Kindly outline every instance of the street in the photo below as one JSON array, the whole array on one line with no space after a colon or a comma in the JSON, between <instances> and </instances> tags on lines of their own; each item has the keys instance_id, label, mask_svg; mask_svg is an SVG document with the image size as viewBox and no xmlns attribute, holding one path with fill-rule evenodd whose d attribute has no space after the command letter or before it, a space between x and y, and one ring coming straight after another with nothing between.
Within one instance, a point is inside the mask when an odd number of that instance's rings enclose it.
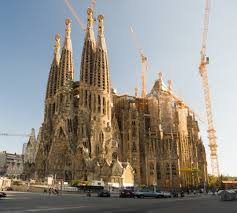
<instances>
[{"instance_id":1,"label":"street","mask_svg":"<svg viewBox=\"0 0 237 213\"><path fill-rule=\"evenodd\" d=\"M203 213L207 212L224 213L237 213L237 201L227 202L219 201L218 196L205 195L187 196L183 198L157 199L148 198L142 199L119 198L114 196L110 198L100 198L95 195L91 197L86 197L85 195L75 194L51 195L40 193L7 192L7 198L0 199L0 213L12 213L35 212L50 212L54 213L79 212L92 212L115 213L123 212L146 213L160 212L165 213Z\"/></svg>"}]
</instances>

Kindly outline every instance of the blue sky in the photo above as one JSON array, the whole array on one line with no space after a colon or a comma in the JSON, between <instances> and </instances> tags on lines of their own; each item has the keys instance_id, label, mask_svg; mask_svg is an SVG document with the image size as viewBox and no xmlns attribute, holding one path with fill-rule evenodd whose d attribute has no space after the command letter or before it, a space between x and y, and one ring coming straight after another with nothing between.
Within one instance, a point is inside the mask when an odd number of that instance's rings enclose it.
<instances>
[{"instance_id":1,"label":"blue sky","mask_svg":"<svg viewBox=\"0 0 237 213\"><path fill-rule=\"evenodd\" d=\"M109 56L112 85L120 93L127 93L134 94L135 85L140 85L141 66L138 53L132 40L129 28L131 24L138 35L139 42L149 60L147 76L148 80L148 90L152 87L158 72L162 71L165 80L172 79L174 83L174 89L177 95L182 96L185 102L193 108L206 123L200 123L202 137L207 150L207 158L210 166L208 143L205 131L207 127L203 91L201 85L201 81L198 71L204 9L204 0L111 0L97 0L95 15L103 14L105 18L105 32ZM19 133L29 133L32 126L38 130L43 120L44 99L48 75L53 53L54 39L56 32L60 32L63 41L64 31L64 20L69 16L72 20L72 39L75 69L75 79L79 80L79 67L84 34L79 26L62 0L33 1L29 0L2 0L0 6L0 74L0 95L1 99L0 110L0 132ZM215 126L218 138L220 167L222 174L237 175L237 169L234 158L237 148L235 131L237 114L236 72L237 68L237 32L236 25L237 15L236 11L237 5L237 0L212 0L207 49L207 54L210 58L208 69L212 98ZM22 145L28 139L21 137L0 137L0 150L21 153ZM86 9L91 1L88 0L71 0L85 24L86 22Z\"/></svg>"}]
</instances>

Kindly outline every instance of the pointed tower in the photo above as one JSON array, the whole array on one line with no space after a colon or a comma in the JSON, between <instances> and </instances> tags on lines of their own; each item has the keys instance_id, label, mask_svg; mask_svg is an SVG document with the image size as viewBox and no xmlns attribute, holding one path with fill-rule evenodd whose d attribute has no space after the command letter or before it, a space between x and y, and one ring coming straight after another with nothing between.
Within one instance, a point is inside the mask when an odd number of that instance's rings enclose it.
<instances>
[{"instance_id":1,"label":"pointed tower","mask_svg":"<svg viewBox=\"0 0 237 213\"><path fill-rule=\"evenodd\" d=\"M96 47L96 51L94 65L94 75L93 73L94 81L95 92L94 96L95 98L94 105L94 114L96 114L102 116L108 120L105 122L111 124L111 89L110 85L109 68L107 49L105 40L104 31L104 26L103 22L104 18L101 14L98 17L98 34Z\"/></svg>"},{"instance_id":2,"label":"pointed tower","mask_svg":"<svg viewBox=\"0 0 237 213\"><path fill-rule=\"evenodd\" d=\"M36 144L37 146L35 135L35 130L36 129L32 128L31 133L31 135L27 144L26 150L24 156L24 163L28 163L26 162L33 163L35 161L36 149Z\"/></svg>"},{"instance_id":3,"label":"pointed tower","mask_svg":"<svg viewBox=\"0 0 237 213\"><path fill-rule=\"evenodd\" d=\"M110 94L110 85L109 70L108 59L107 50L104 33L104 23L103 25L104 17L101 15L99 15L98 18L98 36L97 41L96 54L94 68L95 72L94 79L94 86L102 90L108 94Z\"/></svg>"},{"instance_id":4,"label":"pointed tower","mask_svg":"<svg viewBox=\"0 0 237 213\"><path fill-rule=\"evenodd\" d=\"M110 159L112 157L106 155L113 155L105 151L107 148L105 146L109 144L112 137L111 134L111 90L109 74L109 67L107 50L104 33L104 23L103 25L104 18L101 14L98 17L98 34L96 46L96 50L94 63L93 74L93 89L91 92L91 102L92 100L91 114L94 121L94 138L91 140L92 156L102 158Z\"/></svg>"},{"instance_id":5,"label":"pointed tower","mask_svg":"<svg viewBox=\"0 0 237 213\"><path fill-rule=\"evenodd\" d=\"M93 68L95 53L96 49L96 45L93 28L94 19L93 16L93 10L90 8L88 8L87 11L87 26L83 49L81 60L80 80L80 83L83 84L92 85L93 83Z\"/></svg>"},{"instance_id":6,"label":"pointed tower","mask_svg":"<svg viewBox=\"0 0 237 213\"><path fill-rule=\"evenodd\" d=\"M54 97L55 93L56 95L57 89L57 81L59 69L59 65L60 53L59 54L60 48L60 35L58 32L55 37L54 55L50 70L48 80L46 93L45 102L45 120L47 117L51 117L53 110L54 112L53 105L55 108Z\"/></svg>"},{"instance_id":7,"label":"pointed tower","mask_svg":"<svg viewBox=\"0 0 237 213\"><path fill-rule=\"evenodd\" d=\"M94 90L93 86L94 76L94 66L96 47L96 43L93 28L94 19L93 16L93 11L90 7L87 10L87 27L85 36L83 49L81 59L80 80L80 94L79 92L80 100L80 104L81 108L88 111L89 112L93 110L94 100L93 96L92 95L92 91Z\"/></svg>"},{"instance_id":8,"label":"pointed tower","mask_svg":"<svg viewBox=\"0 0 237 213\"><path fill-rule=\"evenodd\" d=\"M54 55L50 70L48 80L46 95L46 99L51 98L56 92L57 77L59 65L60 53L59 55L60 47L60 35L58 32L55 37Z\"/></svg>"},{"instance_id":9,"label":"pointed tower","mask_svg":"<svg viewBox=\"0 0 237 213\"><path fill-rule=\"evenodd\" d=\"M63 90L63 88L67 82L73 80L74 72L73 60L72 51L72 46L70 34L71 34L71 21L70 19L66 19L65 24L66 24L65 35L64 45L62 49L60 62L59 65L59 73L57 85L57 89L62 90Z\"/></svg>"}]
</instances>

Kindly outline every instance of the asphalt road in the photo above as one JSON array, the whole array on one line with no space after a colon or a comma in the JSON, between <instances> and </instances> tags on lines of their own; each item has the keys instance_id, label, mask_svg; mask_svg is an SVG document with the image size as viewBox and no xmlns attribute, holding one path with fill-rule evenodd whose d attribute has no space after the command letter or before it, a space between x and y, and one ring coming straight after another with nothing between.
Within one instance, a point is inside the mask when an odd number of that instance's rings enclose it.
<instances>
[{"instance_id":1,"label":"asphalt road","mask_svg":"<svg viewBox=\"0 0 237 213\"><path fill-rule=\"evenodd\" d=\"M38 212L61 213L82 213L86 212L109 213L156 213L154 212L163 213L214 213L237 213L237 201L219 201L218 197L210 195L192 196L181 198L153 199L154 198L136 199L112 197L110 198L87 197L84 195L73 194L53 195L49 196L48 194L32 193L8 192L6 199L0 199L0 213L23 213Z\"/></svg>"}]
</instances>

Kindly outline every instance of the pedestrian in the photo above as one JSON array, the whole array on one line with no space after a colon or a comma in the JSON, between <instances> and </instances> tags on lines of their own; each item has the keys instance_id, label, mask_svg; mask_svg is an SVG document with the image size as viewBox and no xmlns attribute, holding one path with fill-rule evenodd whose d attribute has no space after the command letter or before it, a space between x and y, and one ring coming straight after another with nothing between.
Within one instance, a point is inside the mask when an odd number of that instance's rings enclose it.
<instances>
[{"instance_id":1,"label":"pedestrian","mask_svg":"<svg viewBox=\"0 0 237 213\"><path fill-rule=\"evenodd\" d=\"M50 196L52 191L51 186L48 191L49 192L49 196Z\"/></svg>"}]
</instances>

